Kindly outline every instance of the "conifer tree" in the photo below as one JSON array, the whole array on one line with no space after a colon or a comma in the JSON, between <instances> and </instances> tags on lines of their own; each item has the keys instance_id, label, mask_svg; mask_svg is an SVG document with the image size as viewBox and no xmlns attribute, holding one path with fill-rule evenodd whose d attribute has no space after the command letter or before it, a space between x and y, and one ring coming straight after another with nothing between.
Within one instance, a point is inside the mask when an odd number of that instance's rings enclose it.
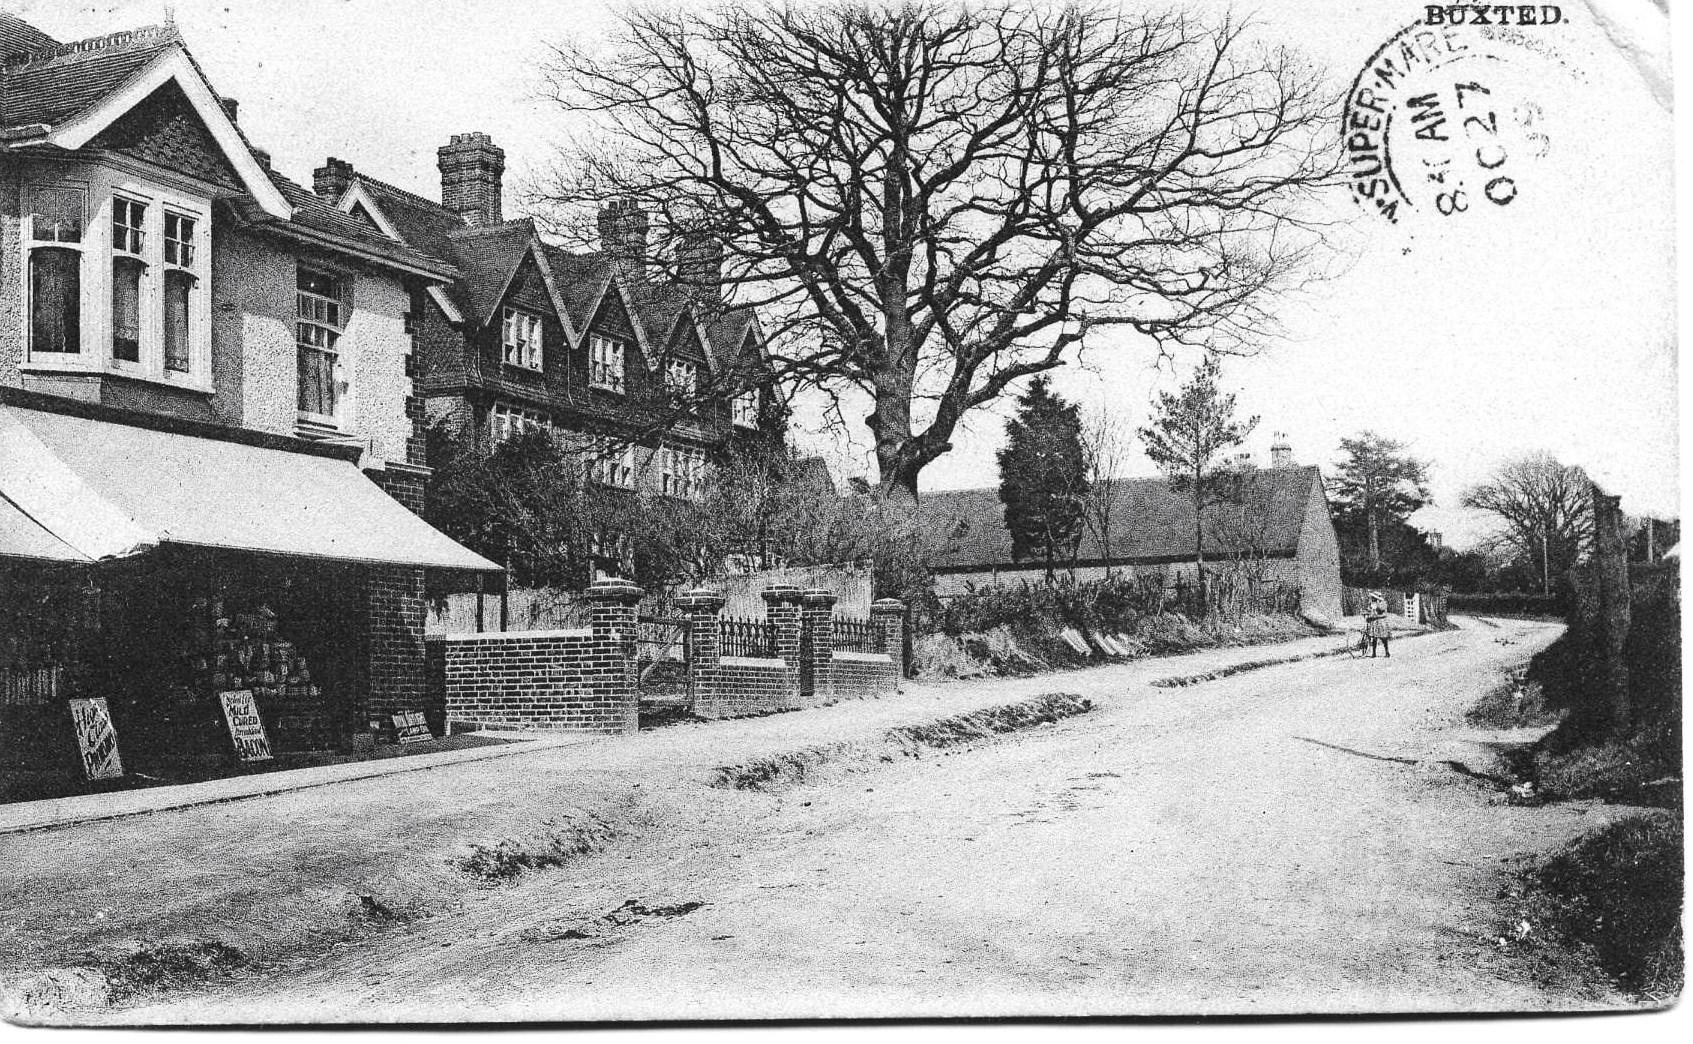
<instances>
[{"instance_id":1,"label":"conifer tree","mask_svg":"<svg viewBox=\"0 0 1693 1044\"><path fill-rule=\"evenodd\" d=\"M997 453L1000 472L1000 498L1004 505L1005 523L1011 535L1013 560L1043 560L1050 578L1058 561L1073 561L1083 530L1083 495L1088 491L1087 464L1077 406L1052 393L1045 376L1035 378L1018 401L1018 414L1007 424L1005 446Z\"/></svg>"}]
</instances>

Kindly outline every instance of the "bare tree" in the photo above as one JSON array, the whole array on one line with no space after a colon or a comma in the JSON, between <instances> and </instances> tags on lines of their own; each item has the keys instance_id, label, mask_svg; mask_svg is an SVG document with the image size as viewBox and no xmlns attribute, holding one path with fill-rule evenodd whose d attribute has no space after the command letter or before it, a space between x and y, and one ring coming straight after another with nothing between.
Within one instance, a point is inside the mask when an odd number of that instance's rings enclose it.
<instances>
[{"instance_id":1,"label":"bare tree","mask_svg":"<svg viewBox=\"0 0 1693 1044\"><path fill-rule=\"evenodd\" d=\"M1080 496L1084 529L1092 536L1101 558L1106 564L1106 575L1112 575L1112 541L1114 520L1120 520L1121 489L1119 483L1129 451L1131 433L1121 417L1102 406L1084 417L1081 434L1086 471L1086 489Z\"/></svg>"},{"instance_id":2,"label":"bare tree","mask_svg":"<svg viewBox=\"0 0 1693 1044\"><path fill-rule=\"evenodd\" d=\"M586 235L586 209L614 201L653 217L653 239L637 263L761 311L778 352L777 375L831 392L868 394L880 492L915 496L920 470L943 454L964 415L999 398L1013 381L1054 368L1105 329L1126 329L1159 342L1232 350L1268 322L1264 296L1303 267L1318 241L1298 202L1333 172L1332 100L1320 77L1283 50L1253 49L1241 24L1029 0L837 2L627 10L604 47L559 47L550 72L554 98L589 126L537 200Z\"/></svg>"},{"instance_id":3,"label":"bare tree","mask_svg":"<svg viewBox=\"0 0 1693 1044\"><path fill-rule=\"evenodd\" d=\"M1579 467L1563 465L1547 452L1537 452L1505 462L1490 480L1464 491L1463 506L1492 512L1503 524L1498 538L1519 560L1541 572L1544 593L1550 593L1550 576L1567 571L1576 562L1592 528L1592 495L1588 478Z\"/></svg>"}]
</instances>

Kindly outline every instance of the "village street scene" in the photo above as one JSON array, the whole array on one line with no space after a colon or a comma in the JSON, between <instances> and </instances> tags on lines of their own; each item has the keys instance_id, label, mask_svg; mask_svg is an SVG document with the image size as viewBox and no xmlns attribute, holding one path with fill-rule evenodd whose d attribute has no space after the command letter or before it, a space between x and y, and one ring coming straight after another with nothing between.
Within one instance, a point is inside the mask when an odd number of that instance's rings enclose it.
<instances>
[{"instance_id":1,"label":"village street scene","mask_svg":"<svg viewBox=\"0 0 1693 1044\"><path fill-rule=\"evenodd\" d=\"M15 1027L203 1026L1638 1013L1630 1027L1663 1025L1684 981L1678 376L1668 12L1626 0L1512 7L1292 3L1273 11L1038 0L547 5L512 0L0 3L0 895L0 1013Z\"/></svg>"}]
</instances>

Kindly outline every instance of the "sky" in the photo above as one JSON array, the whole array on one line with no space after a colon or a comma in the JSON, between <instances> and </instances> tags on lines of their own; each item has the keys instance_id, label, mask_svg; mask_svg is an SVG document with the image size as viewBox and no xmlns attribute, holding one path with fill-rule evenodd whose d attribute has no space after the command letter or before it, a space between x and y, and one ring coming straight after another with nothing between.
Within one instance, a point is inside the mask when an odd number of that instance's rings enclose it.
<instances>
[{"instance_id":1,"label":"sky","mask_svg":"<svg viewBox=\"0 0 1693 1044\"><path fill-rule=\"evenodd\" d=\"M1485 533L1489 521L1457 507L1462 491L1510 456L1542 449L1587 468L1634 512L1679 517L1673 148L1666 17L1651 0L1576 0L1561 5L1565 24L1540 30L1555 56L1524 53L1497 65L1500 93L1533 105L1545 154L1512 159L1520 193L1505 206L1475 205L1445 220L1427 212L1396 226L1362 210L1343 192L1325 203L1344 224L1332 237L1335 251L1305 289L1278 301L1279 326L1252 357L1228 360L1224 372L1243 412L1263 418L1245 449L1266 462L1272 433L1285 432L1298 460L1331 468L1341 439L1367 429L1402 441L1430 467L1435 504L1412 520L1464 547ZM173 0L174 19L218 91L241 100L241 125L283 172L305 183L327 155L429 197L439 194L434 150L454 132L486 130L507 152L507 215L516 214L524 181L545 170L570 118L540 95L547 44L603 31L611 8L598 0ZM1328 72L1339 94L1379 46L1422 15L1420 3L1282 0L1255 8L1261 39L1293 45ZM1121 338L1090 345L1083 363L1058 371L1053 386L1087 410L1109 409L1130 429L1145 423L1157 392L1174 389L1194 358L1160 369L1148 345ZM167 5L156 0L0 0L50 33L64 40L161 22ZM923 489L993 486L1007 406L974 416L954 439L955 449L924 472ZM795 441L827 457L836 476L873 473L865 430L820 431L818 412L801 405ZM1136 452L1127 473L1150 474L1153 466Z\"/></svg>"}]
</instances>

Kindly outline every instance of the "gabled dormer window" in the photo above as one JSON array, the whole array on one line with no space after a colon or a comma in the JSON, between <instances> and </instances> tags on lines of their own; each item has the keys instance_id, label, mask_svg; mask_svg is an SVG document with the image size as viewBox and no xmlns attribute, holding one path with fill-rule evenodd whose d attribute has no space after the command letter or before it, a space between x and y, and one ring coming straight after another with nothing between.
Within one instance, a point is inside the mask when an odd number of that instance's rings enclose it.
<instances>
[{"instance_id":1,"label":"gabled dormer window","mask_svg":"<svg viewBox=\"0 0 1693 1044\"><path fill-rule=\"evenodd\" d=\"M674 398L684 400L692 399L698 392L698 366L689 360L673 359L667 362L665 372L665 385L667 393Z\"/></svg>"},{"instance_id":2,"label":"gabled dormer window","mask_svg":"<svg viewBox=\"0 0 1693 1044\"><path fill-rule=\"evenodd\" d=\"M625 344L600 334L591 334L589 340L589 386L618 393L625 392Z\"/></svg>"},{"instance_id":3,"label":"gabled dormer window","mask_svg":"<svg viewBox=\"0 0 1693 1044\"><path fill-rule=\"evenodd\" d=\"M506 307L504 311L503 336L503 360L507 364L538 371L542 369L542 332L540 316L520 309Z\"/></svg>"}]
</instances>

